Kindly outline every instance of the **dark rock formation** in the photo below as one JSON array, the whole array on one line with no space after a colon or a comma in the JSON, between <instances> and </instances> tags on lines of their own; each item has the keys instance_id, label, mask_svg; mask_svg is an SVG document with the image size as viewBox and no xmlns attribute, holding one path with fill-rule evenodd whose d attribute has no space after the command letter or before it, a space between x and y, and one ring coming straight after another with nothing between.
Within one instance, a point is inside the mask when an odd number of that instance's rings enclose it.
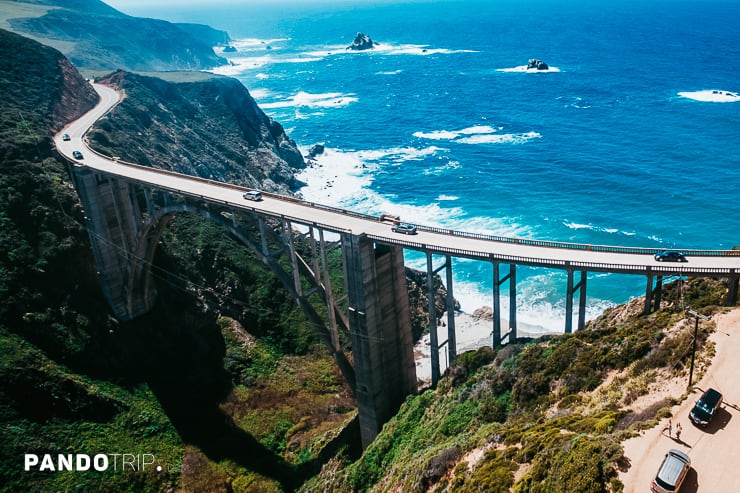
<instances>
[{"instance_id":1,"label":"dark rock formation","mask_svg":"<svg viewBox=\"0 0 740 493\"><path fill-rule=\"evenodd\" d=\"M204 75L197 82L175 83L159 78L142 76L125 72L117 72L102 81L125 90L127 97L108 115L94 126L89 135L92 145L105 155L120 156L123 160L220 181L225 181L279 193L289 193L302 185L294 176L295 170L305 168L305 163L294 141L287 136L282 126L262 111L242 83L233 78Z\"/></svg>"},{"instance_id":2,"label":"dark rock formation","mask_svg":"<svg viewBox=\"0 0 740 493\"><path fill-rule=\"evenodd\" d=\"M411 310L411 317L413 338L415 342L419 340L424 332L429 328L429 301L428 292L427 273L419 270L406 268L406 275L409 292L409 299ZM442 318L447 310L447 291L439 275L435 274L433 279L434 287L434 315L439 324L443 323ZM459 311L461 307L456 299L454 302L455 311Z\"/></svg>"},{"instance_id":3,"label":"dark rock formation","mask_svg":"<svg viewBox=\"0 0 740 493\"><path fill-rule=\"evenodd\" d=\"M373 41L368 35L358 32L352 44L345 49L347 50L360 51L374 48L378 43Z\"/></svg>"},{"instance_id":4,"label":"dark rock formation","mask_svg":"<svg viewBox=\"0 0 740 493\"><path fill-rule=\"evenodd\" d=\"M312 145L307 156L308 159L314 159L315 157L324 153L325 149L324 145L322 144L317 143L317 144Z\"/></svg>"},{"instance_id":5,"label":"dark rock formation","mask_svg":"<svg viewBox=\"0 0 740 493\"><path fill-rule=\"evenodd\" d=\"M226 53L233 53L237 51L237 50L234 46L228 45L222 50Z\"/></svg>"},{"instance_id":6,"label":"dark rock formation","mask_svg":"<svg viewBox=\"0 0 740 493\"><path fill-rule=\"evenodd\" d=\"M544 62L540 60L536 59L529 59L527 67L527 69L545 70L549 70L549 66Z\"/></svg>"}]
</instances>

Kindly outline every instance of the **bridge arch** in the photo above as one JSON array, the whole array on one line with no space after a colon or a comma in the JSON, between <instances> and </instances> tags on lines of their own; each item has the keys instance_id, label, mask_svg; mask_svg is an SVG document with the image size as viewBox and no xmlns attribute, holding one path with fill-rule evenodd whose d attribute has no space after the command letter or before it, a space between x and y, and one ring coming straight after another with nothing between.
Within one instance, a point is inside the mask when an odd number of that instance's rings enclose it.
<instances>
[{"instance_id":1,"label":"bridge arch","mask_svg":"<svg viewBox=\"0 0 740 493\"><path fill-rule=\"evenodd\" d=\"M237 226L232 212L232 219L228 219L222 214L202 205L189 203L183 203L159 208L144 220L132 253L127 285L127 295L130 307L137 304L137 298L152 299L157 296L152 278L152 268L157 246L167 226L178 214L185 213L196 214L222 227L237 241L248 248L276 277L302 310L309 323L335 359L345 379L354 392L355 388L355 376L353 367L321 317L305 295L297 291L294 277L284 270L276 258L265 250L263 241L249 234L246 229ZM247 217L248 213L239 211L240 215ZM255 217L254 222L261 220Z\"/></svg>"}]
</instances>

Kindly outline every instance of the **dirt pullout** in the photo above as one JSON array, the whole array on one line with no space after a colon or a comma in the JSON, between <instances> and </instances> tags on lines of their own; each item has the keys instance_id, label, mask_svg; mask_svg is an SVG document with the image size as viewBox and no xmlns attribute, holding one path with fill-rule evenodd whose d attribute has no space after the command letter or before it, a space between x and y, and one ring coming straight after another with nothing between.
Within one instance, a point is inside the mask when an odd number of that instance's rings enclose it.
<instances>
[{"instance_id":1,"label":"dirt pullout","mask_svg":"<svg viewBox=\"0 0 740 493\"><path fill-rule=\"evenodd\" d=\"M737 377L740 373L740 308L716 317L717 329L709 338L716 344L716 355L704 376L694 384L693 390L687 399L672 408L672 437L663 429L669 424L667 420L623 444L629 467L619 474L625 493L649 491L651 481L654 477L666 452L673 447L688 454L692 461L692 467L681 490L682 493L696 493L722 491L740 491L740 475L737 470L740 463L740 448L736 445L740 438L740 388L737 384ZM696 400L707 388L715 388L724 394L724 403L717 415L706 429L695 427L687 417ZM674 398L680 398L688 385L688 376L671 385L675 390ZM683 429L679 439L675 436L676 429L679 423Z\"/></svg>"}]
</instances>

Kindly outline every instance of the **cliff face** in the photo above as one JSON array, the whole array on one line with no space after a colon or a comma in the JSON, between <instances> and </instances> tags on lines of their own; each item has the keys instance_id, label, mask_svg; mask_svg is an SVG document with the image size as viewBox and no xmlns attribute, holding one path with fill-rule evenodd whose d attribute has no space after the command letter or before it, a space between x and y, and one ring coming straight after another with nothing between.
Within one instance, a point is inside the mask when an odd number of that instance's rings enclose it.
<instances>
[{"instance_id":1,"label":"cliff face","mask_svg":"<svg viewBox=\"0 0 740 493\"><path fill-rule=\"evenodd\" d=\"M114 85L128 95L109 115L98 123L90 134L91 143L101 152L127 161L211 179L284 193L297 188L300 184L293 176L294 171L306 165L294 142L285 133L281 125L264 114L241 83L234 79L214 76L198 82L175 83L156 78L118 72L100 82Z\"/></svg>"},{"instance_id":2,"label":"cliff face","mask_svg":"<svg viewBox=\"0 0 740 493\"><path fill-rule=\"evenodd\" d=\"M42 135L59 130L64 123L79 116L94 106L97 96L94 91L64 57L57 51L36 43L30 43L28 39L4 30L0 30L0 92L4 111L0 117L2 137L0 148L8 151L20 143L33 141L34 146L42 140ZM49 153L47 145L42 154L47 157ZM26 58L31 57L32 63Z\"/></svg>"},{"instance_id":3,"label":"cliff face","mask_svg":"<svg viewBox=\"0 0 740 493\"><path fill-rule=\"evenodd\" d=\"M119 69L148 71L183 70L202 70L226 64L226 60L216 55L212 48L213 44L229 42L228 34L206 26L190 24L177 24L155 19L138 18L126 15L97 0L29 0L20 2L10 2L8 23L13 31L40 39L59 48L72 62L75 66L98 70L115 70ZM31 5L40 16L26 17L29 10L23 7ZM13 4L17 4L17 13L13 13ZM43 13L42 7L53 7Z\"/></svg>"}]
</instances>

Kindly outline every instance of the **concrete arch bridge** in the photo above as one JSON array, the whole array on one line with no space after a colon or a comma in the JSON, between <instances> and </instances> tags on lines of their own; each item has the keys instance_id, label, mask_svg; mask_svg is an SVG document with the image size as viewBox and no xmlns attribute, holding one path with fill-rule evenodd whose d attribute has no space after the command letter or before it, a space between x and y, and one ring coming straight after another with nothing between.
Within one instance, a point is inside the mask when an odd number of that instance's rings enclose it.
<instances>
[{"instance_id":1,"label":"concrete arch bridge","mask_svg":"<svg viewBox=\"0 0 740 493\"><path fill-rule=\"evenodd\" d=\"M416 391L416 377L403 255L404 248L425 254L431 313L435 313L432 276L443 271L449 297L446 341L439 340L435 317L430 317L433 385L440 379L440 349L446 347L447 365L455 359L453 259L462 258L491 263L493 272L493 346L500 346L502 339L517 340L517 266L531 266L567 272L565 333L584 327L588 273L602 272L639 275L646 279L645 313L659 306L662 281L668 276L701 276L728 279L727 304L735 304L740 273L740 250L684 250L687 262L657 262L653 256L659 249L590 245L491 236L418 225L414 235L402 235L394 231L395 218L362 214L263 192L261 201L244 200L246 188L136 165L98 154L87 146L84 135L91 126L117 104L119 97L114 89L93 84L101 99L97 106L54 137L57 150L69 163L74 182L84 207L101 286L114 314L123 321L135 318L152 309L157 293L149 271L159 238L173 216L184 211L195 212L222 225L268 266L291 294L330 349L357 398L363 444L368 445L409 394ZM335 300L327 267L327 250L341 247L346 299ZM502 336L501 289L509 289L508 331ZM350 364L339 343L340 330L347 333L351 342L354 364ZM317 313L310 300L313 296L327 307L325 318ZM299 254L295 245L299 241L309 245L308 253ZM82 160L74 152L83 152ZM578 320L573 321L577 306Z\"/></svg>"}]
</instances>

